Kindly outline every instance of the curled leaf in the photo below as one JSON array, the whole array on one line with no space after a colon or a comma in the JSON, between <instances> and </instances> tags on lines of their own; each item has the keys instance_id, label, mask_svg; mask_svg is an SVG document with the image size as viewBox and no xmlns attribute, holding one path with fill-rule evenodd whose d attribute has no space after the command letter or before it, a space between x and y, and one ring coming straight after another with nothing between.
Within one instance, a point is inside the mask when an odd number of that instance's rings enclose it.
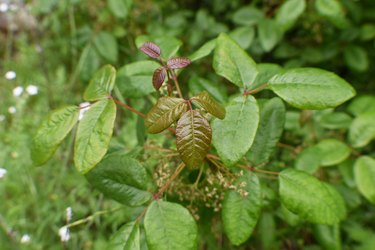
<instances>
[{"instance_id":1,"label":"curled leaf","mask_svg":"<svg viewBox=\"0 0 375 250\"><path fill-rule=\"evenodd\" d=\"M174 57L176 58L172 58L167 61L167 64L170 69L177 69L187 67L190 63L191 65L191 60L189 58L181 57Z\"/></svg>"},{"instance_id":2,"label":"curled leaf","mask_svg":"<svg viewBox=\"0 0 375 250\"><path fill-rule=\"evenodd\" d=\"M166 69L164 67L160 67L154 71L152 81L153 85L156 90L159 90L162 85L164 82L166 74Z\"/></svg>"},{"instance_id":3,"label":"curled leaf","mask_svg":"<svg viewBox=\"0 0 375 250\"><path fill-rule=\"evenodd\" d=\"M141 51L147 55L153 58L159 58L161 54L159 46L151 42L145 42L140 48Z\"/></svg>"},{"instance_id":4,"label":"curled leaf","mask_svg":"<svg viewBox=\"0 0 375 250\"><path fill-rule=\"evenodd\" d=\"M173 122L177 121L180 117L187 109L187 105L184 99L172 97L161 97L155 105L149 112L146 116L145 121L145 125L149 133L153 133L153 134L161 132L169 127Z\"/></svg>"},{"instance_id":5,"label":"curled leaf","mask_svg":"<svg viewBox=\"0 0 375 250\"><path fill-rule=\"evenodd\" d=\"M198 104L204 109L211 114L220 119L224 119L225 117L226 112L224 107L217 102L209 95L207 91L204 91L192 98L192 100L193 102Z\"/></svg>"},{"instance_id":6,"label":"curled leaf","mask_svg":"<svg viewBox=\"0 0 375 250\"><path fill-rule=\"evenodd\" d=\"M176 146L181 158L186 165L192 168L196 168L201 165L210 147L212 135L212 131L210 126L208 122L197 110L191 110L184 113L178 121L176 129Z\"/></svg>"}]
</instances>

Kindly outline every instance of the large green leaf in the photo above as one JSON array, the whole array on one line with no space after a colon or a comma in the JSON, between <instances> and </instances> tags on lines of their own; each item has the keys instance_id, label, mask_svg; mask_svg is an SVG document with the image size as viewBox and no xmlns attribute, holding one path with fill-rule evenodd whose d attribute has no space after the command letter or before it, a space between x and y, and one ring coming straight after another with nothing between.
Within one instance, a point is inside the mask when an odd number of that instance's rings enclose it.
<instances>
[{"instance_id":1,"label":"large green leaf","mask_svg":"<svg viewBox=\"0 0 375 250\"><path fill-rule=\"evenodd\" d=\"M217 150L220 157L221 157L225 164L229 166L234 164L244 156L250 148L253 143L259 123L259 109L255 99L253 96L241 96L234 99L226 108L226 116L224 120L214 120L212 125L213 135L213 144Z\"/></svg>"},{"instance_id":2,"label":"large green leaf","mask_svg":"<svg viewBox=\"0 0 375 250\"><path fill-rule=\"evenodd\" d=\"M286 169L280 173L279 178L280 185L279 189L281 200L284 206L302 218L312 223L323 224L335 224L344 219L346 215L344 212L343 204L341 196L332 188L326 184L321 182L314 177L302 171L291 169Z\"/></svg>"},{"instance_id":3,"label":"large green leaf","mask_svg":"<svg viewBox=\"0 0 375 250\"><path fill-rule=\"evenodd\" d=\"M88 101L93 101L105 98L109 96L110 95L115 83L116 73L116 71L114 67L110 65L104 65L100 70L95 73L90 82L84 93L84 99Z\"/></svg>"},{"instance_id":4,"label":"large green leaf","mask_svg":"<svg viewBox=\"0 0 375 250\"><path fill-rule=\"evenodd\" d=\"M94 43L95 47L102 58L103 58L111 63L113 63L117 62L118 54L118 45L115 37L111 33L102 31L97 34L94 39Z\"/></svg>"},{"instance_id":5,"label":"large green leaf","mask_svg":"<svg viewBox=\"0 0 375 250\"><path fill-rule=\"evenodd\" d=\"M168 128L173 123L178 120L183 113L187 110L187 105L185 100L180 98L170 97L161 97L149 112L146 116L145 120L145 124L149 133L158 133Z\"/></svg>"},{"instance_id":6,"label":"large green leaf","mask_svg":"<svg viewBox=\"0 0 375 250\"><path fill-rule=\"evenodd\" d=\"M345 80L330 72L321 69L311 68L297 68L293 69L290 69L276 75L270 79L270 88L279 96L291 105L301 109L323 109L335 107L341 104L351 98L355 95L355 90Z\"/></svg>"},{"instance_id":7,"label":"large green leaf","mask_svg":"<svg viewBox=\"0 0 375 250\"><path fill-rule=\"evenodd\" d=\"M354 115L357 116L363 113L371 113L371 112L375 114L375 96L371 95L361 95L363 96L359 96L353 99L347 109L348 109L349 112Z\"/></svg>"},{"instance_id":8,"label":"large green leaf","mask_svg":"<svg viewBox=\"0 0 375 250\"><path fill-rule=\"evenodd\" d=\"M354 171L355 177L355 181L359 190L363 196L367 198L371 203L375 204L375 159L372 158L368 156L362 156L355 161Z\"/></svg>"},{"instance_id":9,"label":"large green leaf","mask_svg":"<svg viewBox=\"0 0 375 250\"><path fill-rule=\"evenodd\" d=\"M283 28L275 21L271 19L267 19L265 18L260 21L258 25L258 29L259 39L260 44L264 50L264 51L268 52L272 50L277 44L282 36L282 32L281 28Z\"/></svg>"},{"instance_id":10,"label":"large green leaf","mask_svg":"<svg viewBox=\"0 0 375 250\"><path fill-rule=\"evenodd\" d=\"M331 113L327 113L322 115L319 122L319 125L324 128L331 129L347 129L350 125L352 121L352 117L349 115L343 112L333 112Z\"/></svg>"},{"instance_id":11,"label":"large green leaf","mask_svg":"<svg viewBox=\"0 0 375 250\"><path fill-rule=\"evenodd\" d=\"M189 79L189 89L192 95L196 95L203 91L206 91L221 103L226 103L227 99L227 90L225 86L223 85L219 85L214 82L211 81L200 77L194 76Z\"/></svg>"},{"instance_id":12,"label":"large green leaf","mask_svg":"<svg viewBox=\"0 0 375 250\"><path fill-rule=\"evenodd\" d=\"M327 139L320 141L316 146L320 151L321 158L320 159L320 165L323 166L330 166L338 164L345 160L347 158L348 158L351 152L350 148L344 143L336 139Z\"/></svg>"},{"instance_id":13,"label":"large green leaf","mask_svg":"<svg viewBox=\"0 0 375 250\"><path fill-rule=\"evenodd\" d=\"M76 106L68 106L57 110L53 112L43 121L35 135L32 142L31 149L31 157L35 165L41 165L51 158L62 141L67 135L71 130L78 120L79 112L79 108Z\"/></svg>"},{"instance_id":14,"label":"large green leaf","mask_svg":"<svg viewBox=\"0 0 375 250\"><path fill-rule=\"evenodd\" d=\"M196 110L189 110L183 114L177 123L176 132L176 146L181 158L186 165L192 168L198 168L202 163L210 147L212 134L210 125L206 119Z\"/></svg>"},{"instance_id":15,"label":"large green leaf","mask_svg":"<svg viewBox=\"0 0 375 250\"><path fill-rule=\"evenodd\" d=\"M276 16L276 21L278 25L281 25L282 29L286 31L286 30L290 29L301 15L302 15L305 10L306 6L305 0L286 0L277 11Z\"/></svg>"},{"instance_id":16,"label":"large green leaf","mask_svg":"<svg viewBox=\"0 0 375 250\"><path fill-rule=\"evenodd\" d=\"M191 55L190 54L189 58L192 62L200 59L209 55L214 49L216 45L216 39L212 39L204 44L197 50Z\"/></svg>"},{"instance_id":17,"label":"large green leaf","mask_svg":"<svg viewBox=\"0 0 375 250\"><path fill-rule=\"evenodd\" d=\"M320 166L321 164L321 160L323 157L322 153L320 149L314 145L303 150L297 157L297 158L295 162L295 167L296 169L304 171L311 174L315 172Z\"/></svg>"},{"instance_id":18,"label":"large green leaf","mask_svg":"<svg viewBox=\"0 0 375 250\"><path fill-rule=\"evenodd\" d=\"M125 97L133 98L142 97L154 92L155 90L152 84L152 79L153 73L160 65L156 62L148 60L149 61L140 61L128 64L127 64L119 69L117 74L116 83L122 94Z\"/></svg>"},{"instance_id":19,"label":"large green leaf","mask_svg":"<svg viewBox=\"0 0 375 250\"><path fill-rule=\"evenodd\" d=\"M349 141L352 146L358 148L363 147L367 145L374 139L375 139L375 112L372 112L368 113L363 113L359 115L355 118L350 126L349 131Z\"/></svg>"},{"instance_id":20,"label":"large green leaf","mask_svg":"<svg viewBox=\"0 0 375 250\"><path fill-rule=\"evenodd\" d=\"M193 102L198 104L199 105L208 112L213 115L220 119L224 119L225 117L226 112L224 107L213 99L207 91L204 91L192 98L192 100Z\"/></svg>"},{"instance_id":21,"label":"large green leaf","mask_svg":"<svg viewBox=\"0 0 375 250\"><path fill-rule=\"evenodd\" d=\"M193 218L187 209L178 204L164 201L154 201L149 207L146 213L144 221L144 225L147 243L149 250L197 250L197 242L198 234L197 226Z\"/></svg>"},{"instance_id":22,"label":"large green leaf","mask_svg":"<svg viewBox=\"0 0 375 250\"><path fill-rule=\"evenodd\" d=\"M83 50L80 56L79 61L77 66L77 70L80 74L80 78L84 81L89 81L92 77L92 76L100 66L100 62L101 62L99 54L98 54L93 45L89 44L83 49Z\"/></svg>"},{"instance_id":23,"label":"large green leaf","mask_svg":"<svg viewBox=\"0 0 375 250\"><path fill-rule=\"evenodd\" d=\"M369 61L367 53L367 51L361 47L357 46L348 46L344 51L344 58L347 65L355 71L359 72L363 72L369 69Z\"/></svg>"},{"instance_id":24,"label":"large green leaf","mask_svg":"<svg viewBox=\"0 0 375 250\"><path fill-rule=\"evenodd\" d=\"M217 42L214 54L213 66L217 74L224 77L231 82L236 85L240 87L247 87L251 85L254 81L258 72L257 73L256 65L252 58L234 41L226 34L223 33L217 38Z\"/></svg>"},{"instance_id":25,"label":"large green leaf","mask_svg":"<svg viewBox=\"0 0 375 250\"><path fill-rule=\"evenodd\" d=\"M107 151L112 135L116 113L116 106L113 100L108 99L104 99L93 104L83 117L78 126L74 149L74 162L77 169L80 173L85 174L90 170L98 163L99 163Z\"/></svg>"},{"instance_id":26,"label":"large green leaf","mask_svg":"<svg viewBox=\"0 0 375 250\"><path fill-rule=\"evenodd\" d=\"M86 174L87 179L93 186L99 190L106 196L126 205L133 206L138 206L143 204L152 198L152 194L147 191L149 180L146 170L138 161L127 156L122 153L112 153L104 158L98 165Z\"/></svg>"},{"instance_id":27,"label":"large green leaf","mask_svg":"<svg viewBox=\"0 0 375 250\"><path fill-rule=\"evenodd\" d=\"M285 108L284 104L281 99L277 98L273 98L268 101L260 107L260 115L259 128L257 132L253 143L250 149L247 154L247 158L249 159L252 164L257 165L267 161L273 152L282 134L284 128L285 118Z\"/></svg>"},{"instance_id":28,"label":"large green leaf","mask_svg":"<svg viewBox=\"0 0 375 250\"><path fill-rule=\"evenodd\" d=\"M106 249L111 250L140 250L140 235L139 224L137 221L133 221L128 223L123 226L112 236L108 245Z\"/></svg>"},{"instance_id":29,"label":"large green leaf","mask_svg":"<svg viewBox=\"0 0 375 250\"><path fill-rule=\"evenodd\" d=\"M242 49L248 49L251 45L255 36L255 31L254 27L239 27L230 32L229 35Z\"/></svg>"},{"instance_id":30,"label":"large green leaf","mask_svg":"<svg viewBox=\"0 0 375 250\"><path fill-rule=\"evenodd\" d=\"M262 200L260 183L256 174L249 172L245 172L245 174L239 178L233 183L237 188L237 190L230 190L226 191L224 200L222 206L222 213L221 213L223 222L224 230L230 241L235 245L239 245L245 242L250 236L258 220L261 210L261 204ZM244 185L244 187L240 187L240 185Z\"/></svg>"}]
</instances>

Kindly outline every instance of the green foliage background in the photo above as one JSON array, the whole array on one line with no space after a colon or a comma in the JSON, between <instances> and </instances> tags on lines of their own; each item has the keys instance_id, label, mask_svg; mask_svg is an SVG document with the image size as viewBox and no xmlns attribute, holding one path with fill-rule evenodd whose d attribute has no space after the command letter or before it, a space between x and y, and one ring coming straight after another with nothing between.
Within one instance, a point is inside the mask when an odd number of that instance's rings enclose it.
<instances>
[{"instance_id":1,"label":"green foliage background","mask_svg":"<svg viewBox=\"0 0 375 250\"><path fill-rule=\"evenodd\" d=\"M357 97L333 110L315 111L300 111L288 106L283 136L271 164L276 168L293 167L311 173L332 184L344 198L349 217L339 226L313 225L301 220L278 203L276 182L262 182L262 190L265 201L261 218L248 243L241 247L233 247L224 235L219 214L210 209L199 210L200 249L373 249L375 236L375 207L357 191L366 189L355 180L353 172L354 158L350 157L343 162L340 158L347 152L340 145L324 142L331 137L350 145L350 154L375 156L373 126L375 106L375 2L371 0L354 1L350 0L307 0L305 6L301 6L301 1L291 1L290 8L280 9L284 1L269 0L247 1L217 0L210 1L92 0L41 0L25 1L25 5L14 2L16 7L12 10L0 13L1 34L0 39L0 115L5 118L0 121L0 166L8 171L0 181L0 249L104 249L110 236L126 222L136 217L143 209L122 206L98 193L73 167L72 153L74 137L69 135L47 166L36 168L32 166L30 155L30 141L41 121L49 111L65 104L78 104L82 102L82 94L92 76L102 65L110 63L118 70L117 89L131 105L147 112L155 99L149 75L157 66L151 62L143 63L141 71L133 63L147 59L137 48L145 41L152 40L166 48L181 47L178 54L192 57L200 47L223 32L228 34L259 63L263 65L265 71L278 70L277 63L285 68L304 67L318 67L334 72L353 85L357 92ZM220 103L227 103L230 94L235 93L236 87L214 73L212 66L212 54L193 63L180 77L183 91L195 94L207 89ZM121 149L135 155L140 149L136 127L140 122L136 116L126 111L120 111L110 150ZM81 225L71 229L71 240L61 244L58 231L66 222L65 209L72 206L74 221L108 210L116 211L93 217ZM25 92L17 98L11 94L16 85L26 87L31 84L38 86L39 94L30 96ZM7 80L4 76L10 69L18 74L14 80ZM20 240L25 233L32 237L28 244L21 244ZM324 152L330 156L335 162L324 162ZM257 97L274 97L269 90ZM17 109L13 115L7 111L12 106ZM361 157L360 165L370 161ZM375 184L365 179L371 189ZM368 176L372 174L361 173L355 176ZM335 167L317 169L322 165Z\"/></svg>"}]
</instances>

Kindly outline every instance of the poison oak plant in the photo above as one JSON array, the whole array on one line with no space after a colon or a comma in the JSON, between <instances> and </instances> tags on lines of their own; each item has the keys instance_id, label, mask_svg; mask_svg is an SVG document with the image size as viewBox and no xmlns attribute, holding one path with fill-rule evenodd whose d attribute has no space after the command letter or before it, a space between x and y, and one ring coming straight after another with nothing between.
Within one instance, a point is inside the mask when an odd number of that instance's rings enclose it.
<instances>
[{"instance_id":1,"label":"poison oak plant","mask_svg":"<svg viewBox=\"0 0 375 250\"><path fill-rule=\"evenodd\" d=\"M109 244L112 249L140 249L143 232L149 249L198 249L198 231L195 219L199 219L199 207L208 207L221 212L224 231L232 244L241 245L249 239L260 217L264 197L259 176L270 176L269 181L278 180L279 199L284 208L310 223L336 225L346 218L346 207L342 197L333 187L312 175L319 166L329 166L344 162L351 153L351 148L343 142L333 138L323 140L304 150L298 155L295 166L282 167L279 172L267 170L269 163L285 127L286 108L284 102L295 108L305 110L318 110L334 108L356 95L354 89L343 79L331 72L315 68L271 69L267 71L256 63L243 49L227 35L223 33L189 57L177 57L163 58L163 50L153 42L145 42L139 49L161 65L152 73L152 84L157 93L152 95L159 98L148 113L144 114L112 95L112 91L115 87L116 69L107 64L94 75L83 95L84 100L91 102L89 109L78 123L80 110L79 106L68 106L52 112L37 132L32 145L32 159L36 165L42 165L52 156L63 140L77 123L74 151L74 163L78 171L87 177L88 181L105 195L125 205L144 207L143 211L134 221L128 222L115 234ZM174 137L176 148L163 148L153 140L148 140L144 148L168 153L165 158L154 160L146 150L143 155L111 150L107 153L114 128L116 113L116 104L144 118L145 129L151 134L161 133L167 143ZM191 97L181 91L178 75L192 62L208 55L214 50L213 67L216 73L238 87L238 92L232 96L225 107L214 99L207 90ZM367 156L360 156L355 165L356 177L359 181L359 190L369 200L375 204L375 193L369 188L375 160ZM356 134L361 134L360 128L370 121L363 115L359 115L349 135L350 140L360 145L368 143L366 135L359 139ZM256 99L254 95L266 89L272 91L276 96L270 99ZM328 118L326 123L334 127L338 118ZM198 171L192 184L190 172ZM172 201L180 200L181 204ZM185 208L182 204L190 204Z\"/></svg>"}]
</instances>

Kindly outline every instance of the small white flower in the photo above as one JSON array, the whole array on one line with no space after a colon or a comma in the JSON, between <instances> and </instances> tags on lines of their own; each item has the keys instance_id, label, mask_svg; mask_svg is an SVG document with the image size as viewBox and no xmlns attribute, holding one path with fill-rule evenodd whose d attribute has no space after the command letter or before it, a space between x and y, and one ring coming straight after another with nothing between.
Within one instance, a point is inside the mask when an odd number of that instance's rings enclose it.
<instances>
[{"instance_id":1,"label":"small white flower","mask_svg":"<svg viewBox=\"0 0 375 250\"><path fill-rule=\"evenodd\" d=\"M21 239L20 241L22 244L26 244L30 242L31 238L28 234L24 234Z\"/></svg>"},{"instance_id":2,"label":"small white flower","mask_svg":"<svg viewBox=\"0 0 375 250\"><path fill-rule=\"evenodd\" d=\"M13 89L13 96L18 97L22 94L24 89L23 88L22 86L17 86L17 87Z\"/></svg>"},{"instance_id":3,"label":"small white flower","mask_svg":"<svg viewBox=\"0 0 375 250\"><path fill-rule=\"evenodd\" d=\"M3 168L0 168L0 178L3 178L7 172L7 170Z\"/></svg>"},{"instance_id":4,"label":"small white flower","mask_svg":"<svg viewBox=\"0 0 375 250\"><path fill-rule=\"evenodd\" d=\"M60 240L63 242L67 242L70 238L70 232L68 227L66 226L64 226L60 228L59 231Z\"/></svg>"},{"instance_id":5,"label":"small white flower","mask_svg":"<svg viewBox=\"0 0 375 250\"><path fill-rule=\"evenodd\" d=\"M28 85L26 89L27 93L30 95L34 95L38 94L38 87L34 85Z\"/></svg>"},{"instance_id":6,"label":"small white flower","mask_svg":"<svg viewBox=\"0 0 375 250\"><path fill-rule=\"evenodd\" d=\"M16 107L12 106L8 108L8 112L11 114L12 114L16 113L17 109L16 111Z\"/></svg>"},{"instance_id":7,"label":"small white flower","mask_svg":"<svg viewBox=\"0 0 375 250\"><path fill-rule=\"evenodd\" d=\"M7 3L1 3L0 6L0 12L7 12L9 8Z\"/></svg>"},{"instance_id":8,"label":"small white flower","mask_svg":"<svg viewBox=\"0 0 375 250\"><path fill-rule=\"evenodd\" d=\"M1 122L5 120L5 116L4 115L0 115L0 122Z\"/></svg>"},{"instance_id":9,"label":"small white flower","mask_svg":"<svg viewBox=\"0 0 375 250\"><path fill-rule=\"evenodd\" d=\"M68 222L70 222L72 218L73 212L72 213L72 209L73 208L70 207L66 208L66 217Z\"/></svg>"},{"instance_id":10,"label":"small white flower","mask_svg":"<svg viewBox=\"0 0 375 250\"><path fill-rule=\"evenodd\" d=\"M16 73L13 71L8 71L7 73L6 71L5 77L6 79L11 80L15 79L16 77Z\"/></svg>"},{"instance_id":11,"label":"small white flower","mask_svg":"<svg viewBox=\"0 0 375 250\"><path fill-rule=\"evenodd\" d=\"M79 105L80 109L79 117L78 120L81 120L83 118L84 114L88 109L89 111L90 105L90 103L89 102L86 102L82 103Z\"/></svg>"}]
</instances>

